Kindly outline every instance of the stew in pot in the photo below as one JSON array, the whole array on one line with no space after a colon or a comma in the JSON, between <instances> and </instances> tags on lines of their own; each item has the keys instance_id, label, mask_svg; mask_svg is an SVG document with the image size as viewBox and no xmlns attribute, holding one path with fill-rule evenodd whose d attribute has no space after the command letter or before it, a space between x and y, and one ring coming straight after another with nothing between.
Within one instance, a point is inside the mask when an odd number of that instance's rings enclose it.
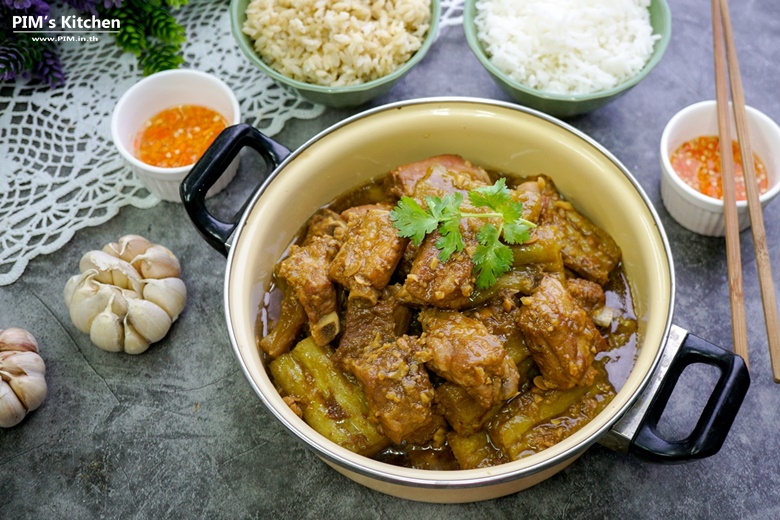
<instances>
[{"instance_id":1,"label":"stew in pot","mask_svg":"<svg viewBox=\"0 0 780 520\"><path fill-rule=\"evenodd\" d=\"M620 262L622 252L612 238L578 211L556 189L552 179L544 175L522 179L483 169L455 155L443 155L400 166L371 183L348 193L313 214L274 269L273 284L266 295L258 326L258 338L273 380L285 402L315 430L345 448L388 463L422 469L471 469L509 462L543 450L577 431L606 407L625 380L636 356L637 329L629 287Z\"/></svg>"}]
</instances>

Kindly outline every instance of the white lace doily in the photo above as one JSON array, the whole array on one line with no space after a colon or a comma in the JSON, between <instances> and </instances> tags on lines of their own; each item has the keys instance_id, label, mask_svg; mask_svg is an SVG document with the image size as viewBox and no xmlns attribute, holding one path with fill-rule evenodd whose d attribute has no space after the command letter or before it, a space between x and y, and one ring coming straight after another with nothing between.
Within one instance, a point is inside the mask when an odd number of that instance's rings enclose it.
<instances>
[{"instance_id":1,"label":"white lace doily","mask_svg":"<svg viewBox=\"0 0 780 520\"><path fill-rule=\"evenodd\" d=\"M38 255L52 253L66 244L77 230L109 221L125 204L148 209L160 201L145 190L123 163L110 140L110 120L114 105L123 92L142 77L134 57L119 50L111 36L101 35L99 42L60 44L59 51L66 74L66 85L54 90L22 83L0 83L0 285L10 284L20 277L29 261ZM212 73L223 79L234 91L240 103L243 120L269 135L277 134L291 118L305 119L318 117L325 109L294 97L273 83L241 55L231 34L227 4L224 0L190 2L175 14L188 33L184 48L185 66ZM462 0L443 0L441 28L461 24Z\"/></svg>"}]
</instances>

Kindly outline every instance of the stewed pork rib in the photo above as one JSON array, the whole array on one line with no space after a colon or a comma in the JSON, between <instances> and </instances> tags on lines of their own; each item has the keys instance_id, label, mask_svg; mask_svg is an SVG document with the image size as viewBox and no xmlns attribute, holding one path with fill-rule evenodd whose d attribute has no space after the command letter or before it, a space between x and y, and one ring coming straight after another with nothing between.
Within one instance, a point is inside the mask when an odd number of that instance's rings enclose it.
<instances>
[{"instance_id":1,"label":"stewed pork rib","mask_svg":"<svg viewBox=\"0 0 780 520\"><path fill-rule=\"evenodd\" d=\"M364 389L371 413L380 426L382 432L396 444L406 441L413 443L424 443L432 439L436 433L444 426L444 419L434 412L433 403L435 394L427 372L419 358L422 346L416 337L403 336L394 342L386 343L378 341L373 342L360 352L358 356L346 358L346 363L349 370L358 380Z\"/></svg>"},{"instance_id":2,"label":"stewed pork rib","mask_svg":"<svg viewBox=\"0 0 780 520\"><path fill-rule=\"evenodd\" d=\"M436 231L427 236L418 248L410 270L406 277L400 297L405 302L415 305L428 305L445 309L459 309L468 304L475 287L475 277L473 273L473 263L471 259L477 246L476 229L472 223L473 219L464 219L461 223L461 231L465 245L463 251L453 253L445 263L440 260L440 250L434 246L441 235Z\"/></svg>"},{"instance_id":3,"label":"stewed pork rib","mask_svg":"<svg viewBox=\"0 0 780 520\"><path fill-rule=\"evenodd\" d=\"M397 284L386 287L375 305L370 305L367 301L356 299L348 300L344 327L344 331L335 354L337 362L346 364L346 358L358 358L364 349L373 342L386 343L391 343L407 332L412 316L411 310L400 302L396 296L400 288Z\"/></svg>"},{"instance_id":4,"label":"stewed pork rib","mask_svg":"<svg viewBox=\"0 0 780 520\"><path fill-rule=\"evenodd\" d=\"M539 223L553 226L557 233L564 265L584 278L602 285L606 284L609 274L617 265L621 257L621 251L611 236L577 211L570 202L563 200L550 179L540 177L544 183L542 191L542 207Z\"/></svg>"},{"instance_id":5,"label":"stewed pork rib","mask_svg":"<svg viewBox=\"0 0 780 520\"><path fill-rule=\"evenodd\" d=\"M522 303L517 322L525 337L527 345L543 377L546 388L568 389L580 385L586 385L592 382L590 369L596 353L606 349L606 344L592 320L556 277L545 276L534 295L521 298Z\"/></svg>"},{"instance_id":6,"label":"stewed pork rib","mask_svg":"<svg viewBox=\"0 0 780 520\"><path fill-rule=\"evenodd\" d=\"M421 340L426 348L426 365L444 379L460 385L486 409L515 395L518 390L519 376L514 362L507 356L501 341L497 336L490 334L484 324L459 312L434 309L424 309L418 316L425 332Z\"/></svg>"},{"instance_id":7,"label":"stewed pork rib","mask_svg":"<svg viewBox=\"0 0 780 520\"><path fill-rule=\"evenodd\" d=\"M419 203L424 204L426 196L441 196L458 191L464 193L476 187L488 185L491 181L487 172L456 155L439 155L420 161L400 166L390 172L386 180L385 189L390 195L397 197L408 196L416 199Z\"/></svg>"},{"instance_id":8,"label":"stewed pork rib","mask_svg":"<svg viewBox=\"0 0 780 520\"><path fill-rule=\"evenodd\" d=\"M277 273L295 293L308 318L312 336L318 345L325 345L334 339L340 331L336 290L328 274L329 267L339 248L339 242L331 236L313 236L308 244L303 246L291 245L288 257L280 262Z\"/></svg>"},{"instance_id":9,"label":"stewed pork rib","mask_svg":"<svg viewBox=\"0 0 780 520\"><path fill-rule=\"evenodd\" d=\"M362 299L375 305L381 292L387 285L404 253L408 240L399 236L390 219L390 211L384 207L373 206L363 211L349 213L348 227L344 235L343 244L328 268L329 277L349 290L349 299Z\"/></svg>"}]
</instances>

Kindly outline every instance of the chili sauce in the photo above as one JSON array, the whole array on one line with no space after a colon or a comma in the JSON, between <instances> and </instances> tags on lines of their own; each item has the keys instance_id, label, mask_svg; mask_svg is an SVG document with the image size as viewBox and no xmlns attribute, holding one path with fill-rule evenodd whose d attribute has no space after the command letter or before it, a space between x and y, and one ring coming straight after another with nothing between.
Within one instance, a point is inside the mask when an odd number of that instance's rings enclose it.
<instances>
[{"instance_id":1,"label":"chili sauce","mask_svg":"<svg viewBox=\"0 0 780 520\"><path fill-rule=\"evenodd\" d=\"M670 160L672 167L682 181L702 194L713 198L722 199L723 195L721 172L721 162L719 140L718 136L699 136L684 143L671 155ZM735 186L736 200L746 200L746 193L742 159L739 146L737 141L732 141L732 147L734 162ZM754 168L760 194L766 192L768 188L768 178L765 166L759 157L754 152Z\"/></svg>"},{"instance_id":2,"label":"chili sauce","mask_svg":"<svg viewBox=\"0 0 780 520\"><path fill-rule=\"evenodd\" d=\"M211 109L196 105L179 105L159 112L144 123L136 136L134 145L136 157L145 163L154 166L168 168L180 167L195 163L217 136L228 125L225 117Z\"/></svg>"}]
</instances>

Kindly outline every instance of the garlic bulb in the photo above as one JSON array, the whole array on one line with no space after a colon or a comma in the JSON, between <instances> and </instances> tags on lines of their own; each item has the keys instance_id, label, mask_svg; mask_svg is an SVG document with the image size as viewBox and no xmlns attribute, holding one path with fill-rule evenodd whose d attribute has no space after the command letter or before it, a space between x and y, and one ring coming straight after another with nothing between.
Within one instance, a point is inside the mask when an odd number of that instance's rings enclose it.
<instances>
[{"instance_id":1,"label":"garlic bulb","mask_svg":"<svg viewBox=\"0 0 780 520\"><path fill-rule=\"evenodd\" d=\"M47 391L47 385L45 379L45 363L38 353L38 347L35 338L26 330L19 328L11 328L0 331L0 427L6 428L14 426L23 420L28 412L32 411L39 407L45 398Z\"/></svg>"},{"instance_id":2,"label":"garlic bulb","mask_svg":"<svg viewBox=\"0 0 780 520\"><path fill-rule=\"evenodd\" d=\"M88 251L79 262L80 274L71 277L66 284L64 295L72 321L79 330L88 334L95 345L106 351L139 354L147 350L149 345L162 339L184 308L186 301L186 286L180 278L180 263L173 253L162 245L154 244L139 235L127 235L97 251Z\"/></svg>"}]
</instances>

